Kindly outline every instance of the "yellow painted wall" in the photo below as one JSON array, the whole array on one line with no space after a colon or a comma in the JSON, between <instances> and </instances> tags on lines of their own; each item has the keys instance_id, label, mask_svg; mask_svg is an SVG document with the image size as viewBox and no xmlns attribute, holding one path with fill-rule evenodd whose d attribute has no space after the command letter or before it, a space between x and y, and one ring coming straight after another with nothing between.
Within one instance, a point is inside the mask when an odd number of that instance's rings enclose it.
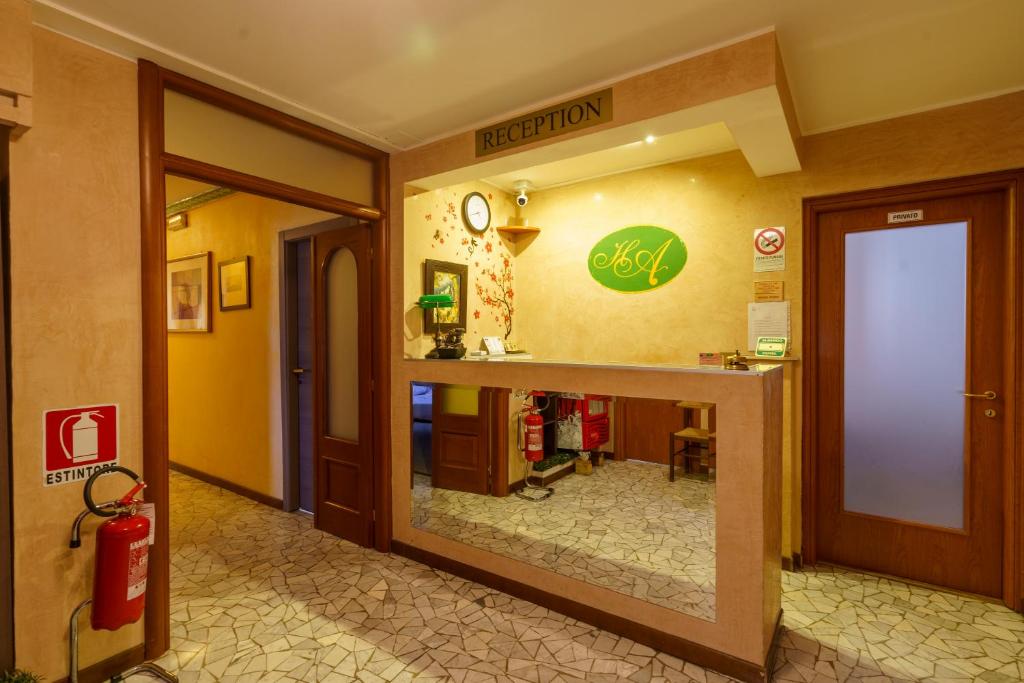
<instances>
[{"instance_id":1,"label":"yellow painted wall","mask_svg":"<svg viewBox=\"0 0 1024 683\"><path fill-rule=\"evenodd\" d=\"M423 263L427 258L468 265L467 333L464 342L468 350L478 350L483 336L506 337L502 309L485 304L486 293L496 291L496 284L489 279L492 273L499 275L507 258L514 274L513 251L516 246L493 228L505 224L515 210L510 196L490 185L474 182L423 193L405 199L405 244L404 323L405 351L408 357L421 357L433 348L433 335L423 335L423 311L413 304L423 292ZM465 195L473 191L480 192L489 198L492 215L491 228L482 236L473 234L464 224L461 215L461 204ZM518 332L513 314L513 329L510 339L514 340ZM476 288L477 283L486 288L482 297ZM513 299L519 294L513 289Z\"/></svg>"},{"instance_id":2,"label":"yellow painted wall","mask_svg":"<svg viewBox=\"0 0 1024 683\"><path fill-rule=\"evenodd\" d=\"M792 302L792 354L802 354L802 199L808 197L1024 166L1024 92L802 139L803 172L756 178L739 151L615 175L531 194L527 214L543 231L510 247L516 275L514 338L537 358L592 361L696 363L698 352L739 348L746 352L746 310L755 280L784 280L785 297ZM658 225L677 232L688 246L688 261L682 273L668 285L647 293L625 294L606 289L591 278L586 264L589 251L599 239L618 228L642 224ZM787 555L800 550L800 365L786 364L784 386L783 551ZM432 252L423 220L412 199L406 199L406 308L420 291L418 264ZM787 226L787 270L779 273L752 273L752 238L755 227ZM406 351L431 346L406 317ZM467 183L426 195L461 196L475 186ZM516 463L509 459L513 482Z\"/></svg>"},{"instance_id":3,"label":"yellow painted wall","mask_svg":"<svg viewBox=\"0 0 1024 683\"><path fill-rule=\"evenodd\" d=\"M529 204L531 219L544 230L516 256L519 338L538 357L598 361L696 363L697 352L746 347L746 304L752 300L753 280L783 279L792 308L793 355L802 354L802 198L1024 166L1024 92L803 139L804 171L765 178L755 177L739 152L641 170L534 193ZM688 247L688 260L683 272L667 285L651 292L623 295L594 282L587 269L587 254L599 239L618 228L641 224L659 225L677 232ZM783 550L787 555L800 549L800 365L787 365L785 374ZM755 227L787 226L787 269L781 273L752 273L752 232Z\"/></svg>"},{"instance_id":4,"label":"yellow painted wall","mask_svg":"<svg viewBox=\"0 0 1024 683\"><path fill-rule=\"evenodd\" d=\"M282 498L282 461L279 292L279 231L333 218L331 214L238 192L189 212L190 228L168 233L167 250L169 259L207 251L212 251L212 333L168 333L169 451L171 460L275 498ZM220 312L216 262L244 256L250 255L252 308Z\"/></svg>"},{"instance_id":5,"label":"yellow painted wall","mask_svg":"<svg viewBox=\"0 0 1024 683\"><path fill-rule=\"evenodd\" d=\"M10 266L16 652L17 664L54 680L66 675L66 633L71 610L91 593L93 533L97 525L95 517L85 524L83 549L72 551L67 548L71 521L83 507L81 484L43 488L41 477L41 418L43 410L101 403L120 403L120 462L134 469L141 468L141 373L139 168L137 114L137 65L37 27L32 32L34 125L10 146L11 224ZM92 632L83 615L82 666L88 665L142 642L142 622L114 632ZM97 496L104 500L127 490L123 478L111 477L97 486ZM0 25L9 18L0 12Z\"/></svg>"}]
</instances>

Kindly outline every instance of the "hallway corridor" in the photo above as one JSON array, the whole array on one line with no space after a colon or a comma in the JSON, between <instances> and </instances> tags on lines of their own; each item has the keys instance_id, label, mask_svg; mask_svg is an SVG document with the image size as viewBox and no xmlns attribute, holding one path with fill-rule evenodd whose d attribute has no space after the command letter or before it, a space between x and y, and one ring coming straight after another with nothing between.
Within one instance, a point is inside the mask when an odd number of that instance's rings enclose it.
<instances>
[{"instance_id":1,"label":"hallway corridor","mask_svg":"<svg viewBox=\"0 0 1024 683\"><path fill-rule=\"evenodd\" d=\"M729 679L542 608L396 556L387 556L339 541L313 529L310 518L278 511L172 472L172 649L159 662L178 672L183 683L202 681L459 681L697 681L711 683ZM825 570L783 574L785 623L775 680L796 681L979 680L996 683L1024 680L1024 618L997 605L853 573Z\"/></svg>"}]
</instances>

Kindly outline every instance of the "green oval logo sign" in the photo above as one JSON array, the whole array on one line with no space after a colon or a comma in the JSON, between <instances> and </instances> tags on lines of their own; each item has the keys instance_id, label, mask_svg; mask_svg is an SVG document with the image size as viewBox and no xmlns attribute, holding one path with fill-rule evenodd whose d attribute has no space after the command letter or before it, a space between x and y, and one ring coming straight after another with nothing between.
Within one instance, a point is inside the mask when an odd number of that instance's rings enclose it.
<instances>
[{"instance_id":1,"label":"green oval logo sign","mask_svg":"<svg viewBox=\"0 0 1024 683\"><path fill-rule=\"evenodd\" d=\"M588 264L590 273L595 280L606 287L620 292L639 292L653 290L666 284L682 271L687 259L687 250L681 239L672 231L656 226L641 225L623 228L604 237L591 250Z\"/></svg>"}]
</instances>

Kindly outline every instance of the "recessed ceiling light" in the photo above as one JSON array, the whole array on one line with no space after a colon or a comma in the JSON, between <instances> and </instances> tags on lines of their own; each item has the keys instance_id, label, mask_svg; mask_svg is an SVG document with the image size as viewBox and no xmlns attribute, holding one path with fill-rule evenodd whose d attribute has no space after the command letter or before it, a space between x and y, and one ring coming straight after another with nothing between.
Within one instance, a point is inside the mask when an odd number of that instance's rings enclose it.
<instances>
[{"instance_id":1,"label":"recessed ceiling light","mask_svg":"<svg viewBox=\"0 0 1024 683\"><path fill-rule=\"evenodd\" d=\"M595 193L593 197L595 201L600 201L603 199L603 195L600 193Z\"/></svg>"},{"instance_id":2,"label":"recessed ceiling light","mask_svg":"<svg viewBox=\"0 0 1024 683\"><path fill-rule=\"evenodd\" d=\"M654 143L656 139L654 135L653 135L648 134L644 139L644 141L648 144L650 144Z\"/></svg>"}]
</instances>

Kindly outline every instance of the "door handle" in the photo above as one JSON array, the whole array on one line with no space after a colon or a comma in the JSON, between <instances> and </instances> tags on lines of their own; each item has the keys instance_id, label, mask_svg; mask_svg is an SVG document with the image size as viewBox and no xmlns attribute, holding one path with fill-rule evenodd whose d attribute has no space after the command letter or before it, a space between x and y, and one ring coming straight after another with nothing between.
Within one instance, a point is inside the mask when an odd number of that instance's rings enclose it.
<instances>
[{"instance_id":1,"label":"door handle","mask_svg":"<svg viewBox=\"0 0 1024 683\"><path fill-rule=\"evenodd\" d=\"M305 368L300 368L302 367L298 368L292 368L291 372L296 375L301 375L309 371Z\"/></svg>"},{"instance_id":2,"label":"door handle","mask_svg":"<svg viewBox=\"0 0 1024 683\"><path fill-rule=\"evenodd\" d=\"M995 400L997 396L996 392L989 390L980 394L968 393L966 392L962 394L965 398L972 398L990 400Z\"/></svg>"}]
</instances>

